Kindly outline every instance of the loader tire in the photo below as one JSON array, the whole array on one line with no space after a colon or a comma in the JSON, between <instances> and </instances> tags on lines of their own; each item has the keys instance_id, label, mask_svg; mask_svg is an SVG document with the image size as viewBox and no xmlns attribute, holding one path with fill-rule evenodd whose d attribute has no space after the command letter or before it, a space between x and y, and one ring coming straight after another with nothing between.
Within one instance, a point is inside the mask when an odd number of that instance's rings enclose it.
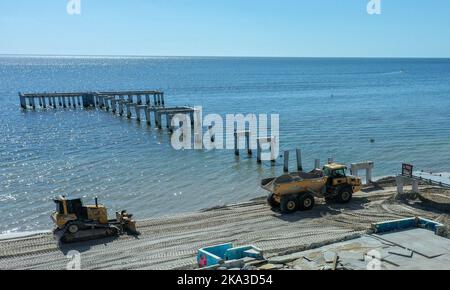
<instances>
[{"instance_id":1,"label":"loader tire","mask_svg":"<svg viewBox=\"0 0 450 290\"><path fill-rule=\"evenodd\" d=\"M352 199L353 192L352 192L351 188L347 187L345 187L341 189L337 197L337 201L342 204L349 203Z\"/></svg>"},{"instance_id":2,"label":"loader tire","mask_svg":"<svg viewBox=\"0 0 450 290\"><path fill-rule=\"evenodd\" d=\"M309 194L305 194L300 197L299 198L299 207L300 211L305 211L312 210L315 204L315 200L313 195L308 193Z\"/></svg>"},{"instance_id":3,"label":"loader tire","mask_svg":"<svg viewBox=\"0 0 450 290\"><path fill-rule=\"evenodd\" d=\"M282 213L289 214L295 212L299 209L299 202L298 198L294 197L286 197L281 200L280 208Z\"/></svg>"}]
</instances>

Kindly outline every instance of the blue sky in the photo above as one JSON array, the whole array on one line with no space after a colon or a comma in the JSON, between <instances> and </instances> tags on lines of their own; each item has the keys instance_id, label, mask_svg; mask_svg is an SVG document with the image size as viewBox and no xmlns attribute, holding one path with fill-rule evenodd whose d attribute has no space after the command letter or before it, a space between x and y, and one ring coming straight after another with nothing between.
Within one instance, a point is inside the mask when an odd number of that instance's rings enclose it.
<instances>
[{"instance_id":1,"label":"blue sky","mask_svg":"<svg viewBox=\"0 0 450 290\"><path fill-rule=\"evenodd\" d=\"M66 10L67 0L0 0L0 54L114 55L201 56L250 56L347 57L450 57L450 0L382 0L382 15L369 15L365 9L369 0L81 0L81 15L69 15Z\"/></svg>"}]
</instances>

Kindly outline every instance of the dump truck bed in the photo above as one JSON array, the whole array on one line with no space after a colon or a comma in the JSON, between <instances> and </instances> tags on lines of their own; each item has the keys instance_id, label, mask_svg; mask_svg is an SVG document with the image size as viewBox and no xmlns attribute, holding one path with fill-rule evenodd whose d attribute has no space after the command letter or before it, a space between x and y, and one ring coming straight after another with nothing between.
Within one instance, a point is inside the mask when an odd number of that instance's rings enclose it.
<instances>
[{"instance_id":1,"label":"dump truck bed","mask_svg":"<svg viewBox=\"0 0 450 290\"><path fill-rule=\"evenodd\" d=\"M273 178L264 179L261 184L262 188L277 195L294 194L302 192L310 191L315 192L320 192L325 185L328 177L324 177L320 172L312 172L308 173L304 172L296 172L294 173L286 174L279 177Z\"/></svg>"}]
</instances>

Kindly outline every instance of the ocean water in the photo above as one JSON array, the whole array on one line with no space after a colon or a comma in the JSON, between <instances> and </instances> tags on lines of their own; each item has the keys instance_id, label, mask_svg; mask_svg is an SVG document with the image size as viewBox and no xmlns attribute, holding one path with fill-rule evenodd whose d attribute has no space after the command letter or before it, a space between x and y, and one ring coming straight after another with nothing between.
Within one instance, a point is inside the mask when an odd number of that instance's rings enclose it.
<instances>
[{"instance_id":1,"label":"ocean water","mask_svg":"<svg viewBox=\"0 0 450 290\"><path fill-rule=\"evenodd\" d=\"M315 157L324 161L329 157L344 163L371 160L375 162L375 176L384 176L398 173L402 162L409 162L424 170L450 171L450 59L313 59L291 58L215 58L161 57L139 58L63 57L0 57L0 211L2 215L0 233L50 229L52 225L49 216L54 208L52 198L61 194L91 201L96 196L113 211L127 208L139 219L189 212L218 205L244 201L266 194L258 185L262 178L282 173L282 166L257 165L255 159L243 155L237 159L232 151L172 150L168 134L101 111L66 110L24 111L19 110L18 92L121 90L161 89L166 93L167 105L201 105L205 114L270 113L280 114L281 150L302 148L305 169L312 169Z\"/></svg>"}]
</instances>

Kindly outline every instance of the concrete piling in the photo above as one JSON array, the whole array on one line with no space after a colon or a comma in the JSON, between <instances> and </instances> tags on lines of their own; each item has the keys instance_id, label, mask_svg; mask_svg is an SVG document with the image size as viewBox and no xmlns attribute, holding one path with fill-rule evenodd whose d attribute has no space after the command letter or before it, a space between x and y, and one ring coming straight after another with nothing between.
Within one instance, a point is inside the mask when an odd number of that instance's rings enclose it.
<instances>
[{"instance_id":1,"label":"concrete piling","mask_svg":"<svg viewBox=\"0 0 450 290\"><path fill-rule=\"evenodd\" d=\"M415 179L413 179L412 182L412 193L414 194L418 194L419 192L419 180Z\"/></svg>"},{"instance_id":2,"label":"concrete piling","mask_svg":"<svg viewBox=\"0 0 450 290\"><path fill-rule=\"evenodd\" d=\"M275 137L266 137L262 138L258 138L257 141L257 163L262 163L263 158L262 157L263 151L262 153L263 147L263 145L268 144L269 144L270 154L270 158L269 158L272 163L272 165L274 165L276 161L276 159L274 147L276 141Z\"/></svg>"},{"instance_id":3,"label":"concrete piling","mask_svg":"<svg viewBox=\"0 0 450 290\"><path fill-rule=\"evenodd\" d=\"M148 105L147 108L145 110L146 119L146 123L148 126L152 126L151 125L150 109Z\"/></svg>"},{"instance_id":4,"label":"concrete piling","mask_svg":"<svg viewBox=\"0 0 450 290\"><path fill-rule=\"evenodd\" d=\"M136 105L135 108L136 114L136 118L137 122L140 122L141 120L141 110L142 106L140 105ZM146 109L146 106L145 107Z\"/></svg>"},{"instance_id":5,"label":"concrete piling","mask_svg":"<svg viewBox=\"0 0 450 290\"><path fill-rule=\"evenodd\" d=\"M131 108L131 103L127 102L129 103L126 103L127 117L129 119L131 119L132 115Z\"/></svg>"},{"instance_id":6,"label":"concrete piling","mask_svg":"<svg viewBox=\"0 0 450 290\"><path fill-rule=\"evenodd\" d=\"M285 151L284 154L284 162L283 171L286 173L290 172L289 171L289 151Z\"/></svg>"},{"instance_id":7,"label":"concrete piling","mask_svg":"<svg viewBox=\"0 0 450 290\"><path fill-rule=\"evenodd\" d=\"M366 183L368 184L372 183L372 179L374 166L374 162L370 161L366 161L368 162L355 163L351 164L350 169L352 175L358 176L358 171L363 170L367 171L366 172Z\"/></svg>"},{"instance_id":8,"label":"concrete piling","mask_svg":"<svg viewBox=\"0 0 450 290\"><path fill-rule=\"evenodd\" d=\"M116 114L116 109L117 111L116 104L116 100L114 96L111 100L111 108L112 106L111 110L113 114Z\"/></svg>"},{"instance_id":9,"label":"concrete piling","mask_svg":"<svg viewBox=\"0 0 450 290\"><path fill-rule=\"evenodd\" d=\"M126 102L122 99L120 100L119 101L119 115L122 116L123 116L124 112L124 102Z\"/></svg>"},{"instance_id":10,"label":"concrete piling","mask_svg":"<svg viewBox=\"0 0 450 290\"><path fill-rule=\"evenodd\" d=\"M161 114L159 112L155 111L155 125L158 129L162 129Z\"/></svg>"},{"instance_id":11,"label":"concrete piling","mask_svg":"<svg viewBox=\"0 0 450 290\"><path fill-rule=\"evenodd\" d=\"M191 107L165 107L164 93L156 91L132 91L116 92L86 92L64 93L36 93L25 94L19 92L20 107L26 111L29 107L36 109L36 101L41 109L50 106L54 108L61 107L66 108L71 107L96 108L110 111L114 114L118 113L122 117L125 113L128 118L132 118L132 114L136 114L136 121L142 122L142 114L141 110L144 110L146 122L151 127L151 111L155 116L155 123L158 129L162 128L161 116L165 115L168 129L172 131L171 121L175 114L190 114L192 125L194 125L194 115L195 109ZM151 99L153 96L153 104Z\"/></svg>"},{"instance_id":12,"label":"concrete piling","mask_svg":"<svg viewBox=\"0 0 450 290\"><path fill-rule=\"evenodd\" d=\"M300 149L296 149L296 153L297 165L297 169L299 172L303 171L302 160L301 151Z\"/></svg>"},{"instance_id":13,"label":"concrete piling","mask_svg":"<svg viewBox=\"0 0 450 290\"><path fill-rule=\"evenodd\" d=\"M315 159L315 169L321 169L320 164L320 159Z\"/></svg>"},{"instance_id":14,"label":"concrete piling","mask_svg":"<svg viewBox=\"0 0 450 290\"><path fill-rule=\"evenodd\" d=\"M20 101L20 105L22 109L27 109L26 100L24 96L19 92Z\"/></svg>"},{"instance_id":15,"label":"concrete piling","mask_svg":"<svg viewBox=\"0 0 450 290\"><path fill-rule=\"evenodd\" d=\"M109 97L105 97L104 99L105 105L105 109L106 111L110 111L110 99Z\"/></svg>"},{"instance_id":16,"label":"concrete piling","mask_svg":"<svg viewBox=\"0 0 450 290\"><path fill-rule=\"evenodd\" d=\"M169 114L166 114L166 127L169 129L171 127L171 123L170 116Z\"/></svg>"},{"instance_id":17,"label":"concrete piling","mask_svg":"<svg viewBox=\"0 0 450 290\"><path fill-rule=\"evenodd\" d=\"M248 155L252 155L252 150L250 145L251 132L249 131L235 131L234 136L234 145L235 155L238 156L240 155L239 148L239 141L241 137L244 137Z\"/></svg>"}]
</instances>

